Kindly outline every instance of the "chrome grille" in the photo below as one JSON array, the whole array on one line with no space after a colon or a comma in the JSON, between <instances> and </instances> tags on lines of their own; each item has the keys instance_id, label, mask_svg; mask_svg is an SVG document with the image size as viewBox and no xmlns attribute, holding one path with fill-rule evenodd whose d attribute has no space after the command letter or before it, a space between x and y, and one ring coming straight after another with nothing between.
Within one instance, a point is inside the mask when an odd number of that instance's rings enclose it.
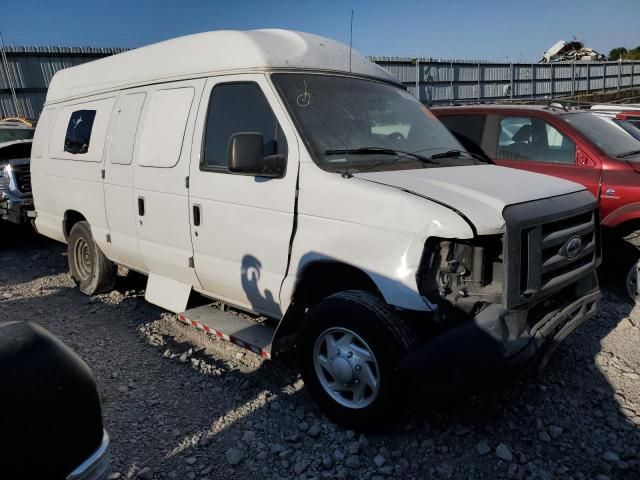
<instances>
[{"instance_id":1,"label":"chrome grille","mask_svg":"<svg viewBox=\"0 0 640 480\"><path fill-rule=\"evenodd\" d=\"M566 279L581 273L591 268L595 262L596 246L596 229L595 210L571 217L541 225L535 228L541 229L541 269L539 286L535 285L540 292L562 283ZM571 239L579 239L580 248L574 256L567 255L565 247ZM529 267L523 265L523 269Z\"/></svg>"},{"instance_id":2,"label":"chrome grille","mask_svg":"<svg viewBox=\"0 0 640 480\"><path fill-rule=\"evenodd\" d=\"M598 206L593 196L585 191L577 193L506 207L503 214L507 221L506 254L507 283L506 288L507 305L512 308L545 296L573 282L596 267L600 259Z\"/></svg>"},{"instance_id":3,"label":"chrome grille","mask_svg":"<svg viewBox=\"0 0 640 480\"><path fill-rule=\"evenodd\" d=\"M21 193L26 194L32 194L30 167L28 164L26 165L13 166L12 169L14 176L17 188Z\"/></svg>"}]
</instances>

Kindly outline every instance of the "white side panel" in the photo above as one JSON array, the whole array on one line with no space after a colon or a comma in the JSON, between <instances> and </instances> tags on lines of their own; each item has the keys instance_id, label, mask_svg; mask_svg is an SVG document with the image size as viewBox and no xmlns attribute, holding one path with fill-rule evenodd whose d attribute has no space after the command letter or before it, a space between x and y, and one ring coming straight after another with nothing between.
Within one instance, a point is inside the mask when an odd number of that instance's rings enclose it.
<instances>
[{"instance_id":1,"label":"white side panel","mask_svg":"<svg viewBox=\"0 0 640 480\"><path fill-rule=\"evenodd\" d=\"M428 310L417 289L416 275L426 240L433 236L449 238L473 238L473 233L469 225L451 209L414 195L386 186L323 171L309 160L301 163L298 226L293 248L289 274L283 286L280 298L284 310L288 307L299 276L309 264L319 261L335 261L353 266L365 272L377 286L388 303L403 308L418 310Z\"/></svg>"},{"instance_id":2,"label":"white side panel","mask_svg":"<svg viewBox=\"0 0 640 480\"><path fill-rule=\"evenodd\" d=\"M48 160L48 146L54 121L56 117L56 107L49 107L44 109L38 122L32 146L30 167L35 208L38 214L35 220L36 227L39 233L46 236L62 242L65 241L62 222L59 212L52 212L52 204L48 201L56 192L56 182L51 182L45 173Z\"/></svg>"},{"instance_id":3,"label":"white side panel","mask_svg":"<svg viewBox=\"0 0 640 480\"><path fill-rule=\"evenodd\" d=\"M42 157L36 158L34 166L34 199L38 213L37 226L40 232L55 239L64 241L64 234L62 230L65 213L70 210L77 211L86 218L90 225L95 241L101 249L105 251L108 230L103 198L102 175L105 142L108 128L116 97L111 96L92 98L55 108L55 118L51 123L51 133L48 137L48 147L43 149ZM75 155L64 151L64 142L70 115L76 110L96 110L88 152Z\"/></svg>"},{"instance_id":4,"label":"white side panel","mask_svg":"<svg viewBox=\"0 0 640 480\"><path fill-rule=\"evenodd\" d=\"M144 90L120 96L114 115L114 119L106 154L104 187L105 199L105 207L111 240L105 252L110 259L139 271L147 271L139 251L137 231L137 207L134 198L133 171L132 162L136 133L146 95Z\"/></svg>"},{"instance_id":5,"label":"white side panel","mask_svg":"<svg viewBox=\"0 0 640 480\"><path fill-rule=\"evenodd\" d=\"M32 144L32 149L31 153L32 157L41 158L48 144L52 126L55 116L55 108L50 107L44 109L39 118Z\"/></svg>"},{"instance_id":6,"label":"white side panel","mask_svg":"<svg viewBox=\"0 0 640 480\"><path fill-rule=\"evenodd\" d=\"M191 285L179 282L175 280L151 273L148 278L145 293L145 299L149 302L159 306L175 313L183 312L186 308L191 290Z\"/></svg>"}]
</instances>

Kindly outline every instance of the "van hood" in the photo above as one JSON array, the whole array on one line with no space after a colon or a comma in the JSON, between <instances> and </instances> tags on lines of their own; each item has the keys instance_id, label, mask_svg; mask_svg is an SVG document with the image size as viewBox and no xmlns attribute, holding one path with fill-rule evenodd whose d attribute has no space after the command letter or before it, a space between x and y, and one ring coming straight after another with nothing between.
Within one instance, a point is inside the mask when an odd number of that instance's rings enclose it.
<instances>
[{"instance_id":1,"label":"van hood","mask_svg":"<svg viewBox=\"0 0 640 480\"><path fill-rule=\"evenodd\" d=\"M353 176L360 179L397 188L445 205L454 210L471 222L478 234L491 234L503 231L505 222L501 212L506 206L585 190L585 186L551 176L491 165L476 165L459 167L427 168L416 170L406 170L358 173Z\"/></svg>"}]
</instances>

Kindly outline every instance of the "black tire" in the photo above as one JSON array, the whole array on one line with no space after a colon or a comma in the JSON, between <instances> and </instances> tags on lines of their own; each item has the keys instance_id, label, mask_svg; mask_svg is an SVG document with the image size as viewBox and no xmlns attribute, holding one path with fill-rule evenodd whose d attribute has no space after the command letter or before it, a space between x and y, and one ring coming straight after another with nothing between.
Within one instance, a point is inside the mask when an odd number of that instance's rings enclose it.
<instances>
[{"instance_id":1,"label":"black tire","mask_svg":"<svg viewBox=\"0 0 640 480\"><path fill-rule=\"evenodd\" d=\"M85 221L81 221L74 224L71 230L68 241L68 263L71 274L76 284L83 293L90 295L111 291L114 287L117 275L117 266L103 255L93 239L89 224Z\"/></svg>"},{"instance_id":2,"label":"black tire","mask_svg":"<svg viewBox=\"0 0 640 480\"><path fill-rule=\"evenodd\" d=\"M626 286L627 293L632 301L636 303L640 300L638 289L638 284L637 280L638 272L640 269L640 260L636 260L631 266L627 273L626 278L625 286Z\"/></svg>"},{"instance_id":3,"label":"black tire","mask_svg":"<svg viewBox=\"0 0 640 480\"><path fill-rule=\"evenodd\" d=\"M322 410L331 418L337 422L359 430L373 430L380 429L396 418L398 413L404 411L401 404L406 398L406 384L397 371L397 366L417 343L416 335L403 320L380 298L368 292L354 290L337 293L326 298L310 309L305 318L297 344L297 356L306 388ZM378 392L369 396L371 403L360 407L345 406L331 396L323 384L319 374L333 379L336 384L344 385L335 378L326 374L330 371L325 368L324 373L318 374L316 370L316 342L322 345L321 339L326 337L327 332L332 332L337 329L346 329L364 341L376 360L368 363L377 367L373 371L378 373ZM349 370L356 379L364 370L356 372L357 365ZM338 350L343 357L341 361L345 361L345 353ZM359 380L353 380L348 384L359 383ZM329 358L328 347L325 356ZM331 365L338 358L334 356ZM368 392L374 392L368 386Z\"/></svg>"}]
</instances>

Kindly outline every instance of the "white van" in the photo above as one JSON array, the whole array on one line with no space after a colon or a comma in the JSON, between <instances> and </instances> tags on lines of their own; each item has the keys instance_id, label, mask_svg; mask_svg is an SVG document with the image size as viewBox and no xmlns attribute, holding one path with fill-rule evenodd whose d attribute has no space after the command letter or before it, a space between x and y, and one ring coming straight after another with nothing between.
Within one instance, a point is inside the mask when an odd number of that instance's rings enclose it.
<instances>
[{"instance_id":1,"label":"white van","mask_svg":"<svg viewBox=\"0 0 640 480\"><path fill-rule=\"evenodd\" d=\"M556 343L596 313L600 295L595 270L600 258L596 200L579 184L493 165L464 151L457 139L388 72L340 43L314 35L280 30L210 32L179 38L60 71L53 78L35 136L31 161L38 232L68 244L70 271L82 291L90 295L113 289L117 264L147 275L146 300L178 313L181 320L271 358L294 345L307 388L323 408L337 420L359 426L379 422L408 385L420 378L434 388L495 375L497 371L545 360ZM218 301L214 304L185 311L191 290ZM261 322L252 322L237 311L253 313Z\"/></svg>"}]
</instances>

